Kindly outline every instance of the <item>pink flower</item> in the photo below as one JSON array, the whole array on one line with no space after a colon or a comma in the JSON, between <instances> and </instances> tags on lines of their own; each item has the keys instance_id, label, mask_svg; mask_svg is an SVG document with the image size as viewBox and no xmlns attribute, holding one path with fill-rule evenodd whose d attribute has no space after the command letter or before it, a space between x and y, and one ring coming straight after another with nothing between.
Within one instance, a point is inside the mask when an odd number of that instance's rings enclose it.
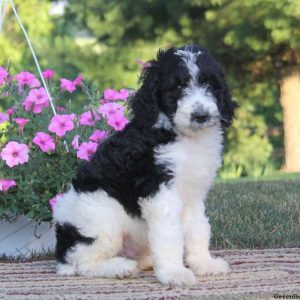
<instances>
[{"instance_id":1,"label":"pink flower","mask_svg":"<svg viewBox=\"0 0 300 300\"><path fill-rule=\"evenodd\" d=\"M1 113L0 111L0 124L4 123L5 122L9 121L9 115L6 113Z\"/></svg>"},{"instance_id":2,"label":"pink flower","mask_svg":"<svg viewBox=\"0 0 300 300\"><path fill-rule=\"evenodd\" d=\"M127 99L129 94L128 90L124 89L122 89L119 91L118 91L111 89L106 89L104 92L104 100L125 100Z\"/></svg>"},{"instance_id":3,"label":"pink flower","mask_svg":"<svg viewBox=\"0 0 300 300\"><path fill-rule=\"evenodd\" d=\"M5 82L8 75L8 72L2 67L0 67L0 86L2 86Z\"/></svg>"},{"instance_id":4,"label":"pink flower","mask_svg":"<svg viewBox=\"0 0 300 300\"><path fill-rule=\"evenodd\" d=\"M102 114L104 116L109 117L109 116L114 114L118 112L122 112L124 111L124 107L122 105L115 103L106 103L99 107L98 112Z\"/></svg>"},{"instance_id":5,"label":"pink flower","mask_svg":"<svg viewBox=\"0 0 300 300\"><path fill-rule=\"evenodd\" d=\"M54 71L50 69L47 69L42 72L43 77L47 80L49 80L53 77L55 73Z\"/></svg>"},{"instance_id":6,"label":"pink flower","mask_svg":"<svg viewBox=\"0 0 300 300\"><path fill-rule=\"evenodd\" d=\"M50 124L48 128L49 131L54 133L58 136L61 137L65 135L67 133L65 132L71 131L74 127L73 119L72 115L69 115L65 114L63 115L56 115L52 117Z\"/></svg>"},{"instance_id":7,"label":"pink flower","mask_svg":"<svg viewBox=\"0 0 300 300\"><path fill-rule=\"evenodd\" d=\"M65 194L61 193L59 194L54 197L50 199L49 198L49 203L51 207L52 211L54 211L55 207L56 209L57 203L60 199L61 201L61 199L64 195Z\"/></svg>"},{"instance_id":8,"label":"pink flower","mask_svg":"<svg viewBox=\"0 0 300 300\"><path fill-rule=\"evenodd\" d=\"M25 125L29 122L29 119L23 118L15 118L14 120L17 124L19 128L19 132L22 134L24 130Z\"/></svg>"},{"instance_id":9,"label":"pink flower","mask_svg":"<svg viewBox=\"0 0 300 300\"><path fill-rule=\"evenodd\" d=\"M73 81L63 78L60 79L61 85L61 89L64 90L69 91L67 92L73 93L75 90L77 85L79 85L82 81L84 76L80 75Z\"/></svg>"},{"instance_id":10,"label":"pink flower","mask_svg":"<svg viewBox=\"0 0 300 300\"><path fill-rule=\"evenodd\" d=\"M7 113L10 117L11 116L14 114L14 107L10 107L12 108L7 109Z\"/></svg>"},{"instance_id":11,"label":"pink flower","mask_svg":"<svg viewBox=\"0 0 300 300\"><path fill-rule=\"evenodd\" d=\"M49 152L50 151L55 150L55 144L53 139L49 134L42 132L37 132L35 136L32 141L35 144L39 147L41 151L45 152Z\"/></svg>"},{"instance_id":12,"label":"pink flower","mask_svg":"<svg viewBox=\"0 0 300 300\"><path fill-rule=\"evenodd\" d=\"M72 81L63 78L61 79L60 80L61 85L60 85L62 90L65 90L69 92L69 93L73 93L74 92L76 88Z\"/></svg>"},{"instance_id":13,"label":"pink flower","mask_svg":"<svg viewBox=\"0 0 300 300\"><path fill-rule=\"evenodd\" d=\"M49 107L49 99L45 89L43 87L36 89L31 89L28 95L22 104L26 112L34 111L32 112L36 113L41 113L42 111L45 107Z\"/></svg>"},{"instance_id":14,"label":"pink flower","mask_svg":"<svg viewBox=\"0 0 300 300\"><path fill-rule=\"evenodd\" d=\"M134 61L142 66L142 74L145 70L145 69L150 67L152 65L150 63L144 62L139 59L137 59Z\"/></svg>"},{"instance_id":15,"label":"pink flower","mask_svg":"<svg viewBox=\"0 0 300 300\"><path fill-rule=\"evenodd\" d=\"M91 111L87 111L89 112L85 112L80 115L79 119L79 123L80 125L93 126L95 125L95 122L97 118L96 117Z\"/></svg>"},{"instance_id":16,"label":"pink flower","mask_svg":"<svg viewBox=\"0 0 300 300\"><path fill-rule=\"evenodd\" d=\"M117 100L118 98L118 93L119 95L118 91L111 89L106 89L104 92L104 99L107 100Z\"/></svg>"},{"instance_id":17,"label":"pink flower","mask_svg":"<svg viewBox=\"0 0 300 300\"><path fill-rule=\"evenodd\" d=\"M119 131L123 130L126 125L128 122L127 118L122 114L120 113L116 113L111 115L108 117L108 124L116 130Z\"/></svg>"},{"instance_id":18,"label":"pink flower","mask_svg":"<svg viewBox=\"0 0 300 300\"><path fill-rule=\"evenodd\" d=\"M0 191L5 192L6 192L12 187L16 186L16 182L14 180L10 179L0 179Z\"/></svg>"},{"instance_id":19,"label":"pink flower","mask_svg":"<svg viewBox=\"0 0 300 300\"><path fill-rule=\"evenodd\" d=\"M71 113L70 116L72 120L75 120L77 116L76 115L75 113Z\"/></svg>"},{"instance_id":20,"label":"pink flower","mask_svg":"<svg viewBox=\"0 0 300 300\"><path fill-rule=\"evenodd\" d=\"M57 106L55 107L57 111L66 111L66 108L63 106Z\"/></svg>"},{"instance_id":21,"label":"pink flower","mask_svg":"<svg viewBox=\"0 0 300 300\"><path fill-rule=\"evenodd\" d=\"M95 130L91 136L90 135L89 140L95 142L99 143L108 136L108 133L106 131L96 130Z\"/></svg>"},{"instance_id":22,"label":"pink flower","mask_svg":"<svg viewBox=\"0 0 300 300\"><path fill-rule=\"evenodd\" d=\"M40 83L38 79L31 73L26 71L23 71L16 75L15 76L15 77L17 81L20 88L21 88L26 85L30 87L31 88L35 88L40 86Z\"/></svg>"},{"instance_id":23,"label":"pink flower","mask_svg":"<svg viewBox=\"0 0 300 300\"><path fill-rule=\"evenodd\" d=\"M94 153L96 152L98 145L97 143L93 142L83 142L78 149L77 153L77 157L81 159L87 160L89 161Z\"/></svg>"},{"instance_id":24,"label":"pink flower","mask_svg":"<svg viewBox=\"0 0 300 300\"><path fill-rule=\"evenodd\" d=\"M71 144L75 150L78 150L79 148L79 141L80 137L79 135L75 135L71 143Z\"/></svg>"},{"instance_id":25,"label":"pink flower","mask_svg":"<svg viewBox=\"0 0 300 300\"><path fill-rule=\"evenodd\" d=\"M81 75L80 75L74 79L73 83L75 86L75 87L80 84L81 84L83 80L83 76Z\"/></svg>"},{"instance_id":26,"label":"pink flower","mask_svg":"<svg viewBox=\"0 0 300 300\"><path fill-rule=\"evenodd\" d=\"M2 150L0 155L3 160L7 162L5 163L11 168L17 165L26 163L29 159L28 152L29 154L29 149L27 145L23 144L20 144L14 141L11 141L7 143L6 147Z\"/></svg>"},{"instance_id":27,"label":"pink flower","mask_svg":"<svg viewBox=\"0 0 300 300\"><path fill-rule=\"evenodd\" d=\"M129 95L129 91L126 89L121 89L119 93L119 99L124 100L126 100L127 99Z\"/></svg>"}]
</instances>

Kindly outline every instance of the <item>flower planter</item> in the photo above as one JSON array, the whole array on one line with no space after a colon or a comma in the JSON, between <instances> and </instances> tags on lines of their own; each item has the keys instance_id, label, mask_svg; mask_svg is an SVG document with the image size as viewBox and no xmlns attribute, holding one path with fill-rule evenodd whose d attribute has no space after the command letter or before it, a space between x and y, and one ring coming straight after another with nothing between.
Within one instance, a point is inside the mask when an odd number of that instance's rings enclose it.
<instances>
[{"instance_id":1,"label":"flower planter","mask_svg":"<svg viewBox=\"0 0 300 300\"><path fill-rule=\"evenodd\" d=\"M4 221L0 221L0 256L4 255L8 256L19 257L29 257L33 254L39 254L55 250L54 249L55 243L55 233L54 226L49 223L45 222L38 225L37 223L23 216L19 216L14 223L9 223Z\"/></svg>"}]
</instances>

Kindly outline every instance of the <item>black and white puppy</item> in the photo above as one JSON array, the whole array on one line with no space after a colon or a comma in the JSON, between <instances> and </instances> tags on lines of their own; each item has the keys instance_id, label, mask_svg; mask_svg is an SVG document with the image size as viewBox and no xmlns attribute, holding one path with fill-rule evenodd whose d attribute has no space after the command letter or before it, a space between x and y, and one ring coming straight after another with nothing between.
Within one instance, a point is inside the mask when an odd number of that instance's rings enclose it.
<instances>
[{"instance_id":1,"label":"black and white puppy","mask_svg":"<svg viewBox=\"0 0 300 300\"><path fill-rule=\"evenodd\" d=\"M56 255L58 263L58 274L77 274L90 276L113 277L119 278L136 275L139 269L153 266L158 279L162 284L181 285L194 284L196 275L225 273L229 270L228 264L220 258L214 258L209 254L210 226L205 211L204 201L221 164L223 130L231 124L236 104L232 101L222 69L205 49L192 45L177 49L173 48L158 52L157 57L145 71L141 78L141 85L131 101L133 118L123 131L114 134L101 144L91 160L79 167L71 188L59 202L54 212L57 238Z\"/></svg>"}]
</instances>

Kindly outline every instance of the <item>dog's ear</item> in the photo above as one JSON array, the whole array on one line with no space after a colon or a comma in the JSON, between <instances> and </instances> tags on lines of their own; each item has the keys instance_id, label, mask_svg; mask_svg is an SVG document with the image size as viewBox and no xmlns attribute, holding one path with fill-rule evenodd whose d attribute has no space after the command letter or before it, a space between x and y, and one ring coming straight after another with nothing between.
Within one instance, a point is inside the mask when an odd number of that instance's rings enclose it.
<instances>
[{"instance_id":1,"label":"dog's ear","mask_svg":"<svg viewBox=\"0 0 300 300\"><path fill-rule=\"evenodd\" d=\"M226 81L225 74L222 68L220 66L220 73L219 71L220 81L220 87L217 92L217 96L218 108L221 115L221 124L225 127L229 127L232 123L233 119L235 115L235 110L238 106L237 102L233 100Z\"/></svg>"},{"instance_id":2,"label":"dog's ear","mask_svg":"<svg viewBox=\"0 0 300 300\"><path fill-rule=\"evenodd\" d=\"M156 121L158 117L159 111L158 103L159 91L159 64L158 60L152 60L147 63L149 64L143 71L139 81L140 81L141 85L139 89L136 93L131 100L131 107L135 120L139 121L146 125L152 126Z\"/></svg>"},{"instance_id":3,"label":"dog's ear","mask_svg":"<svg viewBox=\"0 0 300 300\"><path fill-rule=\"evenodd\" d=\"M232 99L226 80L224 71L221 65L217 63L213 57L209 53L207 49L201 48L201 55L199 55L197 59L197 63L201 72L200 74L199 81L201 83L208 86L208 90L213 94L217 101L217 105L221 116L221 124L225 127L229 127L232 123L235 114L235 110L238 106L236 102Z\"/></svg>"}]
</instances>

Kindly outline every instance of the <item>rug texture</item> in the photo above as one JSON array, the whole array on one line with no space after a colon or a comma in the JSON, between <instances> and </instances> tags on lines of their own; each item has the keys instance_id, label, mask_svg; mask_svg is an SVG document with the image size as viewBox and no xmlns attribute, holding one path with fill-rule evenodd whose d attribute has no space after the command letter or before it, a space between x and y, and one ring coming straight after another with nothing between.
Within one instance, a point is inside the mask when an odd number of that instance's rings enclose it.
<instances>
[{"instance_id":1,"label":"rug texture","mask_svg":"<svg viewBox=\"0 0 300 300\"><path fill-rule=\"evenodd\" d=\"M192 287L180 288L173 288L161 285L156 279L152 271L143 271L137 279L116 280L76 276L68 277L56 276L55 271L55 262L51 260L16 263L6 262L0 263L0 299L78 299L111 299L115 300L122 299L284 299L280 296L285 296L285 299L300 299L300 248L291 248L289 249L247 250L230 250L213 252L215 256L221 256L230 263L232 269L229 274L220 276L208 276L198 277L198 283Z\"/></svg>"}]
</instances>

